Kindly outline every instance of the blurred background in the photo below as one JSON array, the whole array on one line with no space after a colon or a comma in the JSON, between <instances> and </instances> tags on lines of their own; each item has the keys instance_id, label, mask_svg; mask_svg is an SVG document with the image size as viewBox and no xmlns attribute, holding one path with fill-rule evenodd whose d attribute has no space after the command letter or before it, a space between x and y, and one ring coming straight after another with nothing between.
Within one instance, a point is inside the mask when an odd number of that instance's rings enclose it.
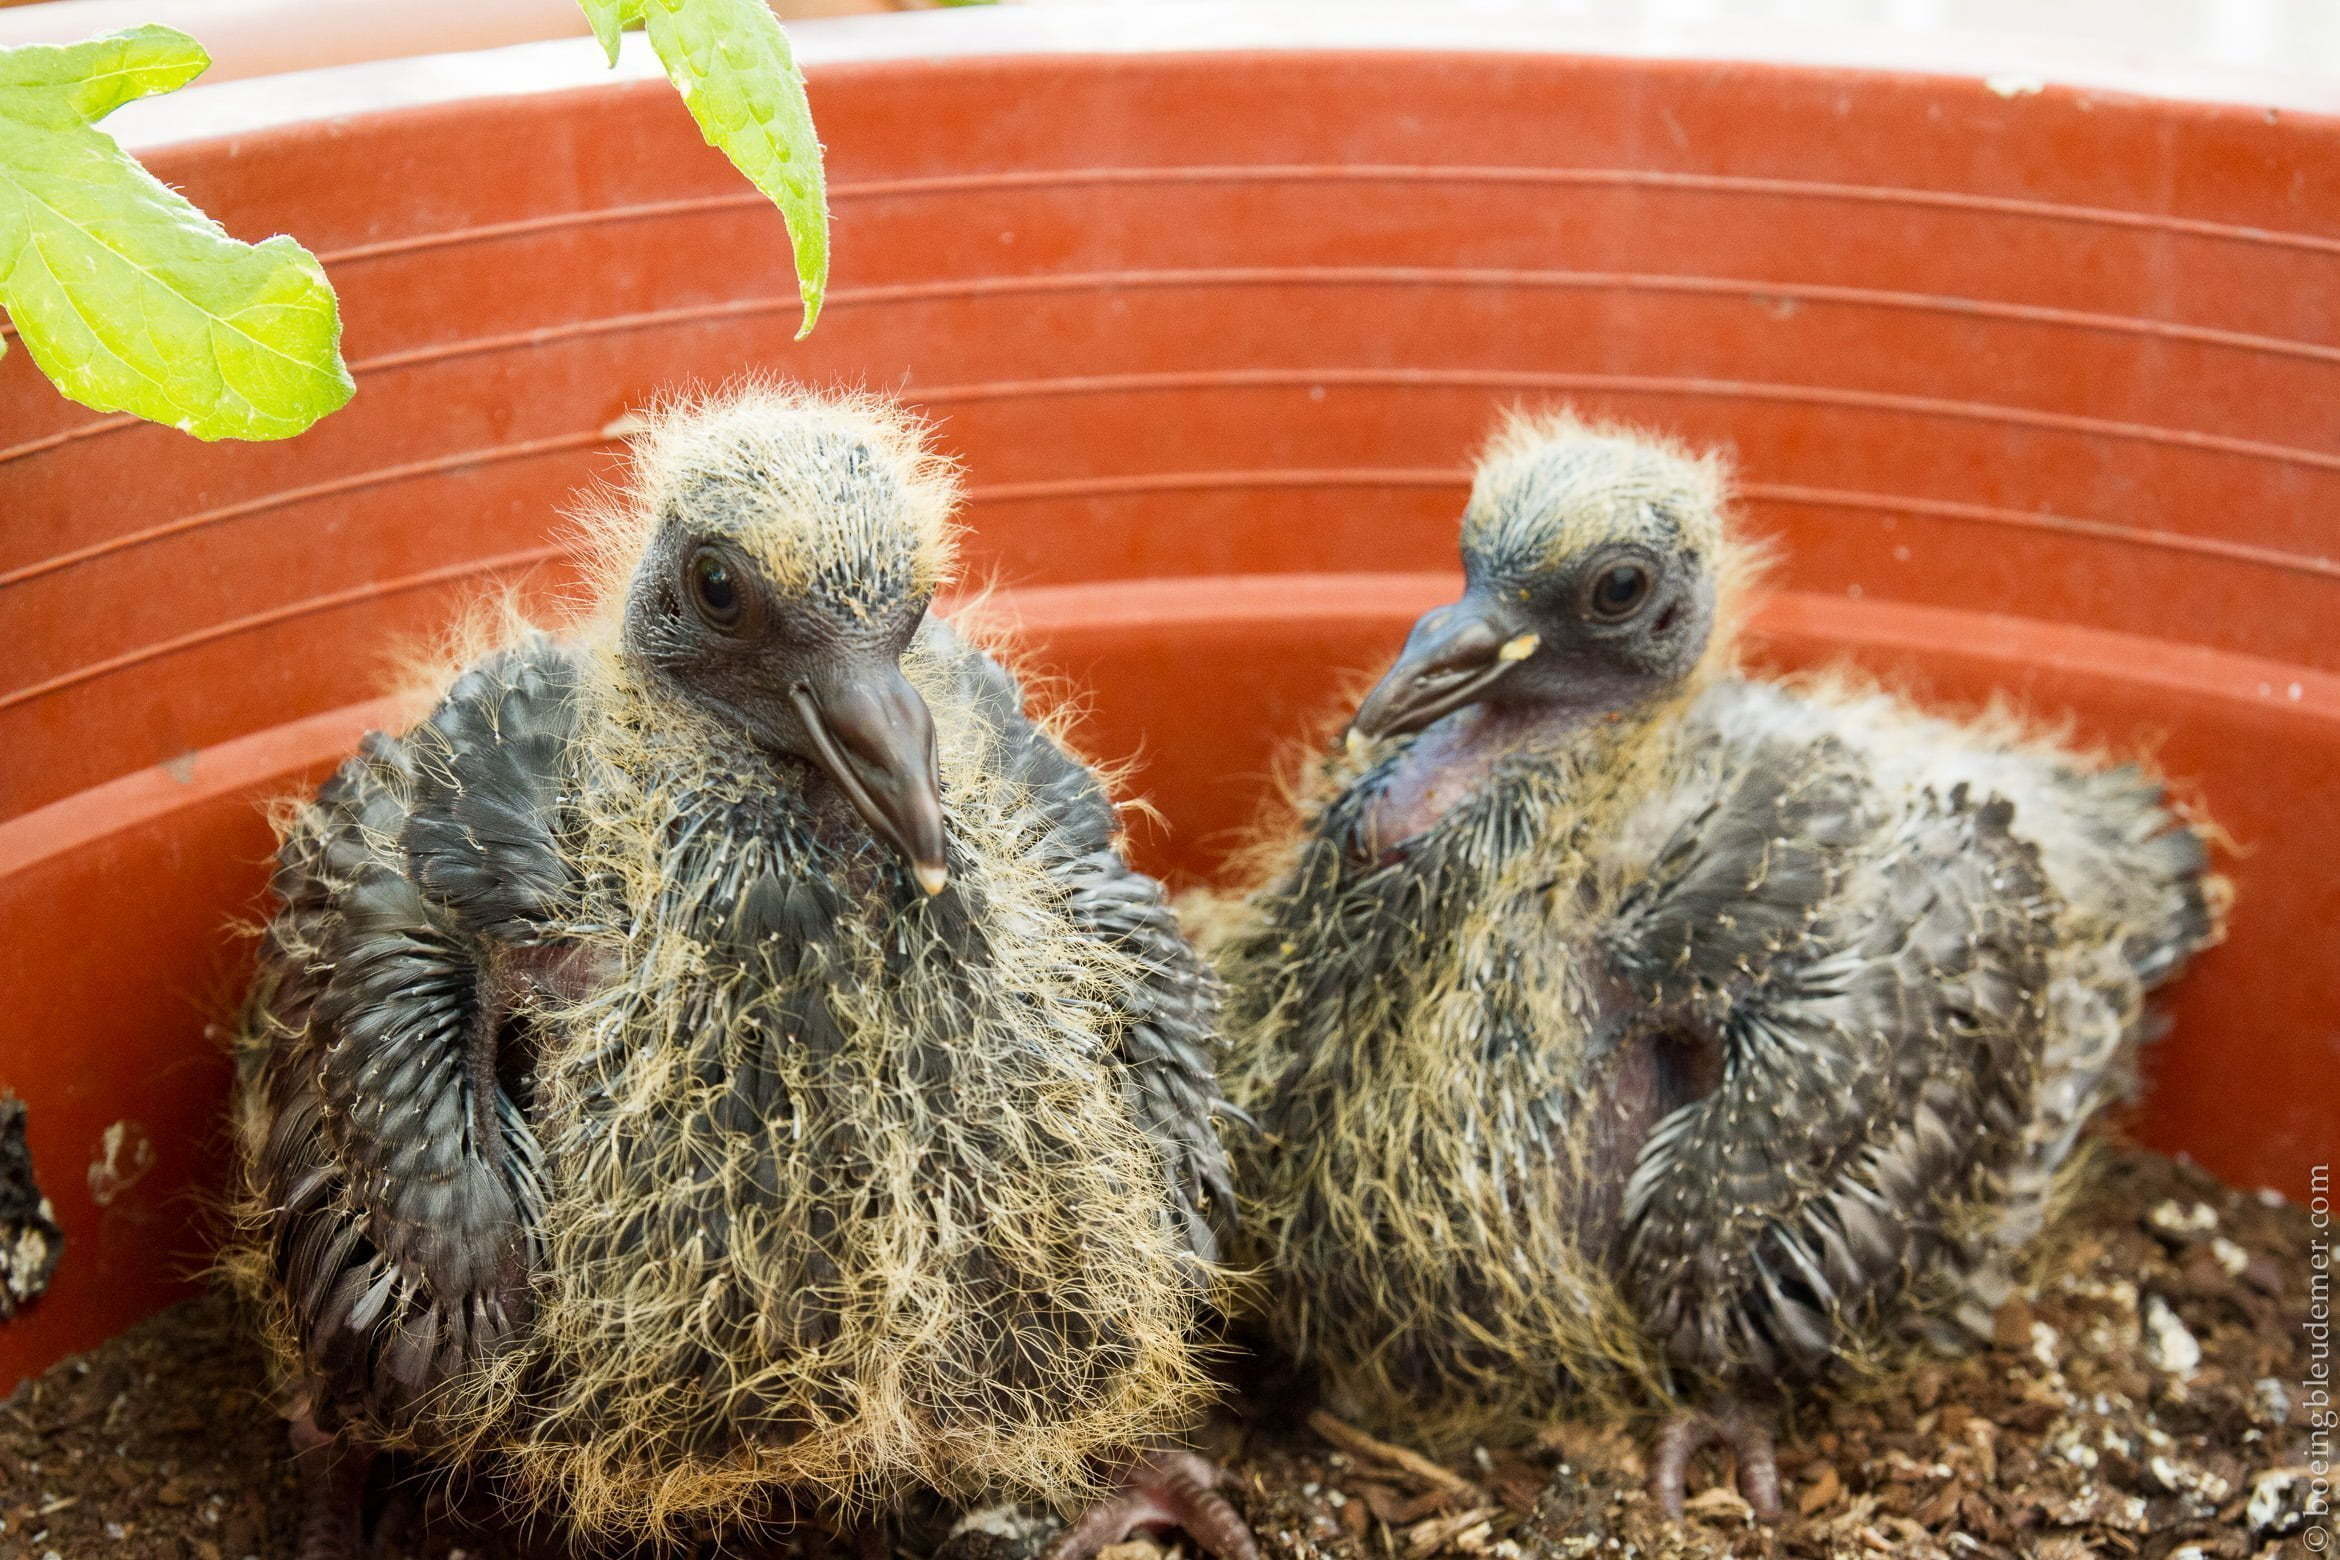
<instances>
[{"instance_id":1,"label":"blurred background","mask_svg":"<svg viewBox=\"0 0 2340 1560\"><path fill-rule=\"evenodd\" d=\"M1178 0L1001 0L1009 8L1039 11L1227 11L1266 27L1285 15L1323 26L1328 16L1353 20L1361 32L1411 14L1466 28L1474 21L1510 28L1535 19L1593 29L1687 29L1727 46L1768 38L1771 48L1790 49L1802 33L1830 39L1835 46L1905 58L1909 50L1994 44L2012 59L2080 54L2109 62L2193 60L2205 67L2340 76L2340 5L2331 0L1632 0L1252 0L1233 6L1190 6ZM208 82L417 54L473 50L587 34L576 0L41 0L0 0L0 44L66 40L150 21L176 25L200 37L215 58ZM830 18L934 6L938 0L776 0L774 10L787 19Z\"/></svg>"}]
</instances>

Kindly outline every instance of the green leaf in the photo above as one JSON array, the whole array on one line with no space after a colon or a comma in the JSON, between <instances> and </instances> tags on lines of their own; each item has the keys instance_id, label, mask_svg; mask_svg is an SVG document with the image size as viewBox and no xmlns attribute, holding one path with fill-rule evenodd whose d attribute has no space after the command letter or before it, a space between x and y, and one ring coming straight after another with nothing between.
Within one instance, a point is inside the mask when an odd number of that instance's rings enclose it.
<instances>
[{"instance_id":1,"label":"green leaf","mask_svg":"<svg viewBox=\"0 0 2340 1560\"><path fill-rule=\"evenodd\" d=\"M151 175L91 123L131 99L179 87L206 68L209 59L194 39L167 27L147 26L67 46L29 46L0 51L0 296L37 365L67 396L99 411L125 411L206 438L276 439L296 434L347 401L355 389L339 353L340 323L334 295L314 257L288 237L244 245Z\"/></svg>"},{"instance_id":2,"label":"green leaf","mask_svg":"<svg viewBox=\"0 0 2340 1560\"><path fill-rule=\"evenodd\" d=\"M643 0L579 0L597 39L601 43L609 64L614 67L619 60L620 36L625 28L641 25Z\"/></svg>"},{"instance_id":3,"label":"green leaf","mask_svg":"<svg viewBox=\"0 0 2340 1560\"><path fill-rule=\"evenodd\" d=\"M828 217L822 156L803 81L784 31L764 0L624 0L642 9L650 42L708 141L725 153L739 170L780 209L792 245L803 309L799 338L810 332L820 311L828 273Z\"/></svg>"},{"instance_id":4,"label":"green leaf","mask_svg":"<svg viewBox=\"0 0 2340 1560\"><path fill-rule=\"evenodd\" d=\"M168 28L151 25L65 47L29 47L0 50L0 92L15 100L9 110L12 117L40 117L44 123L69 128L100 119L129 101L182 87L208 67L209 57L194 39Z\"/></svg>"}]
</instances>

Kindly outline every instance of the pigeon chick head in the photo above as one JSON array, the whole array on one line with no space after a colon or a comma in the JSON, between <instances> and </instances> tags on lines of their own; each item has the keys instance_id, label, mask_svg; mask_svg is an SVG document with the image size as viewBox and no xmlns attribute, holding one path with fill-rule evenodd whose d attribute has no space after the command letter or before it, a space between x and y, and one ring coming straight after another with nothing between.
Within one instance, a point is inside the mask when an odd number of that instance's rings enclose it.
<instances>
[{"instance_id":1,"label":"pigeon chick head","mask_svg":"<svg viewBox=\"0 0 2340 1560\"><path fill-rule=\"evenodd\" d=\"M1633 708L1685 685L1703 661L1740 558L1723 529L1724 478L1719 462L1629 430L1585 422L1563 413L1509 418L1482 455L1463 519L1461 545L1467 588L1460 601L1432 610L1415 625L1396 664L1363 701L1351 726L1355 737L1372 739L1415 731L1474 703L1569 724Z\"/></svg>"},{"instance_id":2,"label":"pigeon chick head","mask_svg":"<svg viewBox=\"0 0 2340 1560\"><path fill-rule=\"evenodd\" d=\"M899 664L934 595L954 570L956 476L926 445L922 426L899 408L873 398L758 388L667 411L635 442L618 650L639 681L770 754L803 761L833 783L877 836L893 846L929 895L945 886L944 831L934 722Z\"/></svg>"}]
</instances>

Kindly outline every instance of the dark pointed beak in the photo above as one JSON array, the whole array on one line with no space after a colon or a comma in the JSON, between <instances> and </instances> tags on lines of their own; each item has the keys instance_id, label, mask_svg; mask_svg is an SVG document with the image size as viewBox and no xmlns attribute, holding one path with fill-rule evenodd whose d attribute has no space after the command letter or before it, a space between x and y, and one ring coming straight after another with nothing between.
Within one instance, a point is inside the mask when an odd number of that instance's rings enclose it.
<instances>
[{"instance_id":1,"label":"dark pointed beak","mask_svg":"<svg viewBox=\"0 0 2340 1560\"><path fill-rule=\"evenodd\" d=\"M947 886L945 832L934 727L928 707L891 659L873 659L792 687L789 696L814 745L816 757L873 831L900 854L921 889L931 897Z\"/></svg>"},{"instance_id":2,"label":"dark pointed beak","mask_svg":"<svg viewBox=\"0 0 2340 1560\"><path fill-rule=\"evenodd\" d=\"M1414 626L1397 661L1361 702L1348 731L1351 746L1421 730L1447 714L1478 700L1504 675L1538 648L1537 635L1523 631L1500 606L1473 595L1425 614Z\"/></svg>"}]
</instances>

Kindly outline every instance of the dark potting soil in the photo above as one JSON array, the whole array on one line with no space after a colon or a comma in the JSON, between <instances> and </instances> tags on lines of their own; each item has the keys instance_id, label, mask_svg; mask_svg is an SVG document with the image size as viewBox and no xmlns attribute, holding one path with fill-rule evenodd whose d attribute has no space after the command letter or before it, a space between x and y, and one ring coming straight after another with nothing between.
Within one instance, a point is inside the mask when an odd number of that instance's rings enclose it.
<instances>
[{"instance_id":1,"label":"dark potting soil","mask_svg":"<svg viewBox=\"0 0 2340 1560\"><path fill-rule=\"evenodd\" d=\"M1645 1424L1558 1422L1527 1448L1487 1448L1446 1466L1323 1418L1220 1427L1214 1446L1270 1560L1726 1556L2203 1560L2309 1554L2309 1218L2302 1208L2225 1188L2182 1163L2114 1151L2049 1243L2037 1288L2001 1311L1992 1343L1962 1358L1933 1358L1805 1400L1779 1446L1789 1517L1771 1528L1753 1522L1715 1453L1695 1464L1687 1520L1664 1522L1640 1490ZM224 1301L210 1296L179 1307L28 1384L0 1408L0 1560L272 1560L290 1553L298 1496L253 1347ZM493 1513L452 1514L437 1482L407 1478L384 1493L378 1554L447 1560L561 1552L495 1531ZM947 1541L957 1560L1011 1560L1031 1542L973 1530ZM1143 1541L1108 1552L1107 1560L1160 1560L1163 1551ZM776 1548L812 1552L829 1546L808 1534ZM904 1535L902 1553L918 1554L933 1541Z\"/></svg>"}]
</instances>

